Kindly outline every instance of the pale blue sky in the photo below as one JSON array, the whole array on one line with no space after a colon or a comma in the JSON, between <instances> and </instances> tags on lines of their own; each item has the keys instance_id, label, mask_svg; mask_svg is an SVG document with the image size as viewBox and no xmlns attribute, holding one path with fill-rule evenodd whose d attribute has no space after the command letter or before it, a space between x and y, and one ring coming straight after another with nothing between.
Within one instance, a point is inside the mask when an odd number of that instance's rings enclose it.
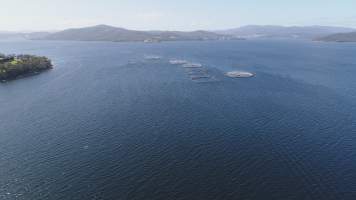
<instances>
[{"instance_id":1,"label":"pale blue sky","mask_svg":"<svg viewBox=\"0 0 356 200\"><path fill-rule=\"evenodd\" d=\"M99 24L106 24L133 29L146 30L151 29L174 30L217 29L232 28L244 25L255 24L264 25L268 24L277 25L327 25L356 27L356 0L0 0L1 9L0 16L0 30L58 30L66 28L88 26Z\"/></svg>"}]
</instances>

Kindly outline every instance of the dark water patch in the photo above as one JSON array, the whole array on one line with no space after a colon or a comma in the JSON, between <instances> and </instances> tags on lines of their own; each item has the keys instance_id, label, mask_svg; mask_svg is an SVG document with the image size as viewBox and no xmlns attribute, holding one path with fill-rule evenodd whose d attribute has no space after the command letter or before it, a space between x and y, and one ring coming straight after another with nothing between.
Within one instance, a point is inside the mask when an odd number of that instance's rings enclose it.
<instances>
[{"instance_id":1,"label":"dark water patch","mask_svg":"<svg viewBox=\"0 0 356 200\"><path fill-rule=\"evenodd\" d=\"M356 157L355 153L356 107L354 95L356 89L350 76L353 71L349 64L345 73L341 70L333 77L329 73L342 66L337 63L346 62L351 65L356 63L349 51L355 48L351 46L322 46L306 43L255 41L242 41L234 43L221 42L142 44L82 43L54 42L7 43L0 45L0 51L5 52L42 54L50 57L58 64L53 72L0 86L0 199L9 199L171 199L327 199L355 199L356 183ZM148 52L168 58L182 58L203 63L207 74L220 80L211 84L197 84L189 78L190 74L182 67L171 65L163 59L157 62L144 61L142 55ZM256 72L257 76L252 79L232 79L224 76L224 72L241 68L235 64L244 63L248 71ZM334 61L325 67L322 60L335 54L339 57L330 57Z\"/></svg>"}]
</instances>

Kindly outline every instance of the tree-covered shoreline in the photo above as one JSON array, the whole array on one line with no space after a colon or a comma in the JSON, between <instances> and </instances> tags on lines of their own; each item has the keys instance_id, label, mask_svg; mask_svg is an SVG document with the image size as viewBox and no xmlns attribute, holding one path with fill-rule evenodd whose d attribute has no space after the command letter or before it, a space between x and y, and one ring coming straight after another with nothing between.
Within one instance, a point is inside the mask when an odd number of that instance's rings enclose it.
<instances>
[{"instance_id":1,"label":"tree-covered shoreline","mask_svg":"<svg viewBox=\"0 0 356 200\"><path fill-rule=\"evenodd\" d=\"M17 78L25 76L39 73L49 69L52 69L52 64L50 60L48 58L40 56L28 55L10 55L0 54L0 81L4 82L5 81L17 79Z\"/></svg>"}]
</instances>

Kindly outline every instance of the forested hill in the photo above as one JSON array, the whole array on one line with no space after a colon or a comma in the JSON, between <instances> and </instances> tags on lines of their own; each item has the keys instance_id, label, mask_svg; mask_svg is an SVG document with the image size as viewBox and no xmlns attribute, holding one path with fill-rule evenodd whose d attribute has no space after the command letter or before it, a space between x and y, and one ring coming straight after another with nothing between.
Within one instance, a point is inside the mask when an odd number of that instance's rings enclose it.
<instances>
[{"instance_id":1,"label":"forested hill","mask_svg":"<svg viewBox=\"0 0 356 200\"><path fill-rule=\"evenodd\" d=\"M29 55L8 55L0 54L0 81L3 81L2 82L15 79L19 77L38 73L52 68L52 64L50 60L48 58L44 57Z\"/></svg>"},{"instance_id":2,"label":"forested hill","mask_svg":"<svg viewBox=\"0 0 356 200\"><path fill-rule=\"evenodd\" d=\"M46 35L46 36L38 38L44 40L61 40L84 41L111 41L115 42L144 41L150 42L155 41L157 42L162 41L175 41L198 40L217 40L226 38L227 36L224 35L206 31L194 31L190 32L174 31L139 31L131 30L104 25L100 25L96 26L83 28L69 29L62 31Z\"/></svg>"}]
</instances>

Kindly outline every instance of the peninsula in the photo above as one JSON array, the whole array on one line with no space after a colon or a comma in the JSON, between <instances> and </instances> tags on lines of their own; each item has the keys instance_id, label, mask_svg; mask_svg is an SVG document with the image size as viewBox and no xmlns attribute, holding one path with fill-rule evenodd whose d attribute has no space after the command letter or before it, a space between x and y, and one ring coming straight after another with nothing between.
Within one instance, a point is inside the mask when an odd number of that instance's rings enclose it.
<instances>
[{"instance_id":1,"label":"peninsula","mask_svg":"<svg viewBox=\"0 0 356 200\"><path fill-rule=\"evenodd\" d=\"M155 43L163 41L194 41L217 40L222 40L233 39L233 37L225 35L212 32L199 30L200 31L192 31L188 32L178 31L144 31L130 30L122 28L105 25L98 25L96 26L80 28L68 29L62 31L51 33L37 37L33 37L30 39L41 40L83 41L97 41L120 42L136 42Z\"/></svg>"},{"instance_id":2,"label":"peninsula","mask_svg":"<svg viewBox=\"0 0 356 200\"><path fill-rule=\"evenodd\" d=\"M24 76L36 74L52 68L52 64L50 60L48 58L44 57L29 55L10 55L0 54L0 81L3 82L10 80L16 79Z\"/></svg>"},{"instance_id":3,"label":"peninsula","mask_svg":"<svg viewBox=\"0 0 356 200\"><path fill-rule=\"evenodd\" d=\"M351 32L349 33L341 33L335 34L320 38L317 38L316 41L333 42L356 42L356 32Z\"/></svg>"}]
</instances>

